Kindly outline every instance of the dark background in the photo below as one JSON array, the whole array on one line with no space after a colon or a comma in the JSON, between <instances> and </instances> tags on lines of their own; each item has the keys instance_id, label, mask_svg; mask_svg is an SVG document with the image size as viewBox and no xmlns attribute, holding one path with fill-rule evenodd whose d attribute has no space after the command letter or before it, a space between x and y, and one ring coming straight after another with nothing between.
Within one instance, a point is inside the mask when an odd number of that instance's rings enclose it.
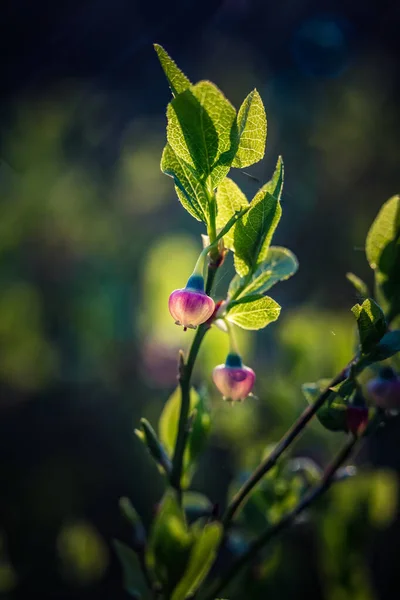
<instances>
[{"instance_id":1,"label":"dark background","mask_svg":"<svg viewBox=\"0 0 400 600\"><path fill-rule=\"evenodd\" d=\"M124 598L118 562L111 550L108 569L90 571L87 580L73 569L65 573L55 550L60 529L71 521L89 524L100 538L101 554L115 537L129 542L129 533L118 512L118 497L128 494L147 524L162 490L162 481L132 431L142 413L155 421L174 384L176 348L187 340L173 333L163 299L173 287L182 286L199 247L200 224L191 221L174 197L172 182L159 173L159 160L165 138L165 111L170 94L151 44L161 43L193 82L205 78L215 82L237 107L253 86L258 88L266 106L269 132L265 160L248 170L263 183L270 176L278 154L285 156L284 216L275 242L290 247L299 257L301 271L274 294L283 307L282 320L252 341L243 337L246 359L262 372L258 392L262 403L233 416L218 408L221 399L213 395L219 424L195 486L223 504L233 469L247 467L249 440L260 445L276 440L304 404L298 389L303 381L331 375L351 356L352 326L348 312L356 298L344 275L350 269L373 284L362 249L367 229L382 203L398 191L400 53L400 4L396 2L274 2L251 0L152 2L109 0L57 2L5 0L1 3L0 224L0 524L8 556L16 572L16 585L3 592L7 598ZM380 598L398 578L390 560L399 550L394 527L371 551ZM385 443L379 438L364 455L376 463L399 468L396 424L392 425ZM323 462L337 441L316 426L299 448ZM216 338L199 367L203 380L225 351ZM259 184L239 172L233 176L251 197ZM309 581L301 593L310 598L316 591ZM224 273L219 291L227 281Z\"/></svg>"}]
</instances>

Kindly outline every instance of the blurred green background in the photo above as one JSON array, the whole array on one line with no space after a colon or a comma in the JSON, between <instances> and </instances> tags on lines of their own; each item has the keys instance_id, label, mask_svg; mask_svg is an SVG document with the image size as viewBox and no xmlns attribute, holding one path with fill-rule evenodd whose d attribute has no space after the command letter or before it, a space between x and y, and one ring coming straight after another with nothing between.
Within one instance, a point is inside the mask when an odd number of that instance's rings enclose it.
<instances>
[{"instance_id":1,"label":"blurred green background","mask_svg":"<svg viewBox=\"0 0 400 600\"><path fill-rule=\"evenodd\" d=\"M217 84L237 108L249 90L257 86L267 110L268 136L265 160L249 169L253 179L238 170L232 176L250 199L271 174L279 153L285 158L284 215L273 243L287 246L299 256L299 274L273 289L273 296L282 306L281 319L259 334L243 333L239 339L245 361L257 371L257 397L231 409L213 390L210 369L224 360L228 343L223 333L212 329L201 352L194 382L208 385L213 405L213 437L192 484L223 507L233 474L250 468L266 444L275 442L305 405L300 384L333 375L351 358L355 341L351 308L357 297L344 275L351 270L373 285L363 249L366 233L381 204L398 190L398 160L400 145L398 38L399 13L395 3L329 2L324 9L315 1L276 3L247 0L168 2L155 8L142 2L64 2L56 9L39 2L33 11L26 2L10 2L1 28L7 53L2 84L0 191L0 593L10 600L40 594L41 598L124 598L120 568L110 545L114 537L130 542L130 534L118 511L118 497L129 496L147 524L163 490L163 480L132 431L143 415L155 425L163 405L175 386L177 349L187 348L193 333L177 329L168 313L167 300L172 289L183 287L201 248L202 225L192 220L178 203L171 180L160 172L159 163L165 140L165 112L170 93L151 43L162 43L193 82L207 78ZM268 587L257 593L283 598L318 597L332 599L390 597L389 588L399 581L392 556L398 546L398 521L386 531L369 535L357 548L373 568L362 584L337 582L342 577L320 564L311 533L292 536ZM395 421L360 456L359 461L399 470L398 425ZM310 456L322 465L342 440L341 434L327 434L316 421L298 443L294 454ZM229 256L217 280L217 296L223 297L233 271ZM351 536L332 556L347 552L358 536Z\"/></svg>"}]
</instances>

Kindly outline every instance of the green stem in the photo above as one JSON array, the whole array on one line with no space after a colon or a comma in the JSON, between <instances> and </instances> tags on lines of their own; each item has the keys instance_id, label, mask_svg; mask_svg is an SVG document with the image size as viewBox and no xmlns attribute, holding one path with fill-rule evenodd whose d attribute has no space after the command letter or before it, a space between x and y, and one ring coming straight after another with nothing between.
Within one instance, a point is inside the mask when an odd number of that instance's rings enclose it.
<instances>
[{"instance_id":1,"label":"green stem","mask_svg":"<svg viewBox=\"0 0 400 600\"><path fill-rule=\"evenodd\" d=\"M233 353L239 355L240 355L237 343L236 337L234 333L233 325L228 321L225 319L224 321L228 331L229 341L229 353Z\"/></svg>"},{"instance_id":2,"label":"green stem","mask_svg":"<svg viewBox=\"0 0 400 600\"><path fill-rule=\"evenodd\" d=\"M294 521L296 517L318 499L331 485L337 471L349 456L358 440L357 436L351 436L325 471L321 482L308 493L304 497L294 509L288 513L278 522L270 527L252 543L246 552L236 560L226 574L219 579L205 595L202 600L214 600L225 587L237 574L241 570L256 557L258 553L266 544Z\"/></svg>"},{"instance_id":3,"label":"green stem","mask_svg":"<svg viewBox=\"0 0 400 600\"><path fill-rule=\"evenodd\" d=\"M190 397L191 379L193 370L203 338L209 329L211 325L207 322L200 325L197 329L190 348L187 361L180 364L179 375L179 383L181 391L181 403L178 427L178 432L175 445L170 478L170 482L180 495L181 487L181 480L183 464L183 460L188 433L188 421L190 406ZM218 267L209 263L206 287L206 293L210 294Z\"/></svg>"},{"instance_id":4,"label":"green stem","mask_svg":"<svg viewBox=\"0 0 400 600\"><path fill-rule=\"evenodd\" d=\"M222 521L227 529L244 501L263 476L271 470L284 452L300 434L308 423L327 399L331 392L330 388L340 383L346 379L348 368L353 364L354 358L346 368L335 377L324 391L320 395L314 403L306 408L297 420L281 439L272 451L261 463L239 490L228 507Z\"/></svg>"},{"instance_id":5,"label":"green stem","mask_svg":"<svg viewBox=\"0 0 400 600\"><path fill-rule=\"evenodd\" d=\"M180 368L179 381L181 392L181 406L178 427L178 432L174 452L170 481L171 484L179 493L181 489L181 479L184 453L188 434L188 421L190 405L190 396L191 378L195 362L203 339L210 326L206 322L198 327L190 349L187 362Z\"/></svg>"},{"instance_id":6,"label":"green stem","mask_svg":"<svg viewBox=\"0 0 400 600\"><path fill-rule=\"evenodd\" d=\"M218 257L218 248L215 244L217 236L216 229L216 221L217 207L215 194L212 192L209 197L209 210L210 214L208 226L208 233L210 244L210 256L212 261L216 261Z\"/></svg>"}]
</instances>

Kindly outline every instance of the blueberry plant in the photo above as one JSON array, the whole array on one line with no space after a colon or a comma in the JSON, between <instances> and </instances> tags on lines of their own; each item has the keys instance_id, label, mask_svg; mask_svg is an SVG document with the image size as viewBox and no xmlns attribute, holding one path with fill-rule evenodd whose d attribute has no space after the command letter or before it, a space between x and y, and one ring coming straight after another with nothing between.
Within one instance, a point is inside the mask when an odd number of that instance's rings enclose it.
<instances>
[{"instance_id":1,"label":"blueberry plant","mask_svg":"<svg viewBox=\"0 0 400 600\"><path fill-rule=\"evenodd\" d=\"M303 394L309 403L293 425L262 459L257 467L228 500L225 513L221 515L209 499L189 491L192 474L208 438L212 414L204 394L192 388L192 375L203 339L212 326L220 328L229 336L230 348L224 364L216 365L210 377L224 400L238 405L252 394L256 379L253 369L244 365L235 338L235 329L260 330L279 318L281 306L267 294L274 285L292 276L298 268L297 259L288 248L270 245L282 214L281 199L284 181L284 163L280 156L270 180L249 200L229 175L230 169L247 167L263 159L267 133L267 120L261 97L256 90L251 91L237 111L216 86L207 80L192 84L160 45L154 47L172 92L172 99L167 108L167 141L161 157L161 170L172 178L176 193L182 205L202 226L202 250L191 274L181 273L186 286L171 292L168 309L177 326L194 331L188 354L180 352L178 360L178 387L166 403L159 421L158 432L143 418L137 433L165 478L165 491L150 529L146 532L128 498L121 499L121 508L133 530L132 549L117 541L116 547L125 571L127 589L133 597L146 599L183 600L194 597L200 600L216 600L236 575L253 563L259 552L284 529L289 527L339 479L344 464L358 444L400 409L400 378L396 371L395 355L400 349L400 331L395 328L400 309L400 196L394 196L383 205L368 233L365 248L367 260L376 277L374 295L355 274L347 274L360 300L352 309L358 332L356 351L351 361L330 380L323 379L303 385ZM284 454L315 415L327 430L346 433L344 445L323 472L309 459L297 460L295 470ZM263 517L249 543L226 565L220 567L218 559L245 508L258 493L264 505ZM228 252L233 253L235 273L223 298L212 297L216 274ZM279 518L268 519L269 510L285 499L274 492L273 479L283 478L291 494L291 502L281 507ZM371 372L366 386L359 380L362 371ZM141 568L142 579L137 577L136 564Z\"/></svg>"}]
</instances>

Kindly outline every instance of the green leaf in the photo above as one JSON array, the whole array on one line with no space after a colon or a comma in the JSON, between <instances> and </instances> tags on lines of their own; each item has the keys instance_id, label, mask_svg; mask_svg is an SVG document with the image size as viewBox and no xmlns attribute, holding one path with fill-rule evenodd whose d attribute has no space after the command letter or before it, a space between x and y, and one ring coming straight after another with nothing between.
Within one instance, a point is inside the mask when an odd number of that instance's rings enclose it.
<instances>
[{"instance_id":1,"label":"green leaf","mask_svg":"<svg viewBox=\"0 0 400 600\"><path fill-rule=\"evenodd\" d=\"M283 161L279 158L272 180L263 186L257 193L251 202L250 209L235 226L234 237L235 267L237 273L242 277L261 263L266 259L272 238L281 216L282 212L280 201L283 183Z\"/></svg>"},{"instance_id":2,"label":"green leaf","mask_svg":"<svg viewBox=\"0 0 400 600\"><path fill-rule=\"evenodd\" d=\"M218 230L222 229L224 226L235 213L248 205L248 201L246 197L234 181L227 177L222 180L217 189L216 195L217 207L217 214L216 225ZM224 244L226 248L233 249L234 245L234 233L236 225L224 236Z\"/></svg>"},{"instance_id":3,"label":"green leaf","mask_svg":"<svg viewBox=\"0 0 400 600\"><path fill-rule=\"evenodd\" d=\"M372 269L381 269L380 265L383 252L390 242L399 241L400 229L400 196L398 195L389 199L381 208L368 233L366 241L366 251L367 259Z\"/></svg>"},{"instance_id":4,"label":"green leaf","mask_svg":"<svg viewBox=\"0 0 400 600\"><path fill-rule=\"evenodd\" d=\"M373 349L376 344L382 337L385 333L387 327L385 317L383 312L379 305L371 298L367 298L361 305L357 304L351 309L357 320L360 342L363 353L367 353Z\"/></svg>"},{"instance_id":5,"label":"green leaf","mask_svg":"<svg viewBox=\"0 0 400 600\"><path fill-rule=\"evenodd\" d=\"M160 62L168 81L172 94L176 96L190 87L191 83L189 80L178 67L162 46L154 43L154 47L157 53Z\"/></svg>"},{"instance_id":6,"label":"green leaf","mask_svg":"<svg viewBox=\"0 0 400 600\"><path fill-rule=\"evenodd\" d=\"M191 414L192 420L191 430L188 439L186 453L184 457L184 483L183 487L187 487L193 474L195 465L197 460L205 448L210 433L211 425L211 405L204 389L197 396L197 401ZM185 469L185 464L188 466ZM187 462L185 463L185 458Z\"/></svg>"},{"instance_id":7,"label":"green leaf","mask_svg":"<svg viewBox=\"0 0 400 600\"><path fill-rule=\"evenodd\" d=\"M281 308L279 304L269 297L262 297L254 300L244 299L244 301L235 304L228 309L227 318L228 320L244 329L253 330L262 329L270 323L278 319Z\"/></svg>"},{"instance_id":8,"label":"green leaf","mask_svg":"<svg viewBox=\"0 0 400 600\"><path fill-rule=\"evenodd\" d=\"M351 283L362 299L364 299L370 296L368 287L365 282L353 273L349 272L346 275L346 277L350 283Z\"/></svg>"},{"instance_id":9,"label":"green leaf","mask_svg":"<svg viewBox=\"0 0 400 600\"><path fill-rule=\"evenodd\" d=\"M165 587L165 591L170 593L177 584L186 568L190 551L194 540L187 526L185 515L179 503L175 490L169 488L162 499L158 513L152 525L146 550L146 562L148 567L155 575L158 581Z\"/></svg>"},{"instance_id":10,"label":"green leaf","mask_svg":"<svg viewBox=\"0 0 400 600\"><path fill-rule=\"evenodd\" d=\"M207 193L204 186L198 179L192 167L176 154L168 143L163 150L161 162L161 170L174 179L176 192L180 201L183 206L194 218L207 224L209 216L209 202Z\"/></svg>"},{"instance_id":11,"label":"green leaf","mask_svg":"<svg viewBox=\"0 0 400 600\"><path fill-rule=\"evenodd\" d=\"M267 121L264 106L261 97L255 88L246 98L240 108L237 117L239 141L239 146L232 165L233 167L242 168L249 166L261 160L264 156L265 150L267 131Z\"/></svg>"},{"instance_id":12,"label":"green leaf","mask_svg":"<svg viewBox=\"0 0 400 600\"><path fill-rule=\"evenodd\" d=\"M390 312L395 315L400 313L400 196L398 195L388 200L382 207L371 227L368 233L366 243L366 255L371 268L375 270L375 278L377 289L377 296L384 306L386 300Z\"/></svg>"},{"instance_id":13,"label":"green leaf","mask_svg":"<svg viewBox=\"0 0 400 600\"><path fill-rule=\"evenodd\" d=\"M211 514L213 509L213 505L209 499L203 494L196 492L190 491L186 491L183 495L182 501L183 507L186 513L189 517L193 517L197 518L198 516L209 515Z\"/></svg>"},{"instance_id":14,"label":"green leaf","mask_svg":"<svg viewBox=\"0 0 400 600\"><path fill-rule=\"evenodd\" d=\"M345 380L335 386L332 386L331 389L333 391L343 399L348 399L355 389L356 387L356 381L352 378L346 378Z\"/></svg>"},{"instance_id":15,"label":"green leaf","mask_svg":"<svg viewBox=\"0 0 400 600\"><path fill-rule=\"evenodd\" d=\"M331 431L342 431L347 432L346 414L347 408L346 402L334 392L332 392L322 407L317 411L316 415L321 424L327 429ZM302 390L305 397L310 404L314 403L329 384L330 380L326 379L322 379L314 383L306 383L302 385Z\"/></svg>"},{"instance_id":16,"label":"green leaf","mask_svg":"<svg viewBox=\"0 0 400 600\"><path fill-rule=\"evenodd\" d=\"M192 420L183 462L182 487L186 488L189 484L196 465L196 461L203 449L208 438L211 425L210 410L209 404L204 394L200 394L192 388L190 392L190 413ZM159 421L159 436L160 440L170 456L172 456L174 451L178 427L181 398L181 391L179 385L172 394L165 405Z\"/></svg>"},{"instance_id":17,"label":"green leaf","mask_svg":"<svg viewBox=\"0 0 400 600\"><path fill-rule=\"evenodd\" d=\"M209 178L208 189L209 193L216 187L228 172L237 150L238 141L235 109L215 85L207 81L202 81L181 93L168 105L167 112L168 121L167 132L167 139L176 154L194 169L198 178L205 183Z\"/></svg>"},{"instance_id":18,"label":"green leaf","mask_svg":"<svg viewBox=\"0 0 400 600\"><path fill-rule=\"evenodd\" d=\"M376 346L372 354L373 358L378 361L383 360L389 358L395 354L400 351L400 330L395 330L389 332L384 335Z\"/></svg>"},{"instance_id":19,"label":"green leaf","mask_svg":"<svg viewBox=\"0 0 400 600\"><path fill-rule=\"evenodd\" d=\"M138 526L142 526L141 520L136 510L132 504L129 498L125 497L121 497L119 501L119 506L122 513L127 520L134 528Z\"/></svg>"},{"instance_id":20,"label":"green leaf","mask_svg":"<svg viewBox=\"0 0 400 600\"><path fill-rule=\"evenodd\" d=\"M171 600L184 600L195 593L209 572L214 562L217 555L217 551L222 538L223 528L221 523L213 522L205 526L195 543L192 549L185 573L171 596Z\"/></svg>"},{"instance_id":21,"label":"green leaf","mask_svg":"<svg viewBox=\"0 0 400 600\"><path fill-rule=\"evenodd\" d=\"M255 294L263 294L279 281L287 280L298 270L298 262L296 256L287 248L275 246L270 246L266 260L260 263L252 275L250 282L246 286L246 280L236 275L233 279L229 287L229 296L239 299L246 295Z\"/></svg>"},{"instance_id":22,"label":"green leaf","mask_svg":"<svg viewBox=\"0 0 400 600\"><path fill-rule=\"evenodd\" d=\"M170 471L171 467L168 455L163 447L160 443L154 430L150 424L146 419L142 418L140 422L141 430L135 430L137 437L144 443L155 462L161 467L162 471L168 474Z\"/></svg>"},{"instance_id":23,"label":"green leaf","mask_svg":"<svg viewBox=\"0 0 400 600\"><path fill-rule=\"evenodd\" d=\"M128 593L137 598L141 597L137 594L142 594L145 596L147 592L147 588L137 555L129 546L117 540L113 540L113 545L122 567L123 575L124 588Z\"/></svg>"}]
</instances>

